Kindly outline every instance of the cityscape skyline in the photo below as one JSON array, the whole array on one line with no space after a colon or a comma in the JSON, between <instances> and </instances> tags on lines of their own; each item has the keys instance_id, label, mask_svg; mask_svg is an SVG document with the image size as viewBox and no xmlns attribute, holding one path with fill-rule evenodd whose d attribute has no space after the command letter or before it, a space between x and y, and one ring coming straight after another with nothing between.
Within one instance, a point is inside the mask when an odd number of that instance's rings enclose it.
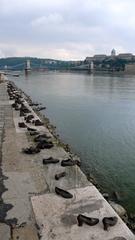
<instances>
[{"instance_id":1,"label":"cityscape skyline","mask_svg":"<svg viewBox=\"0 0 135 240\"><path fill-rule=\"evenodd\" d=\"M0 12L0 57L26 56L67 60L74 60L85 59L86 56L92 56L96 54L104 54L109 55L112 48L116 49L117 53L135 53L134 49L135 27L135 18L134 14L135 2L132 0L94 0L96 1L88 0L84 1L80 0L63 0L52 0L48 1L40 0L0 0L1 5Z\"/></svg>"}]
</instances>

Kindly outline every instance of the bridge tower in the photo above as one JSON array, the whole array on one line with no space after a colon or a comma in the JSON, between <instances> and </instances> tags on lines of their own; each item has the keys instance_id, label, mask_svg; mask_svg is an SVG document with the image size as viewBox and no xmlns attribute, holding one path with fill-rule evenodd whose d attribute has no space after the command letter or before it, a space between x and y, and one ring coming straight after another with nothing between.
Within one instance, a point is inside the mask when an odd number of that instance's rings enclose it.
<instances>
[{"instance_id":1,"label":"bridge tower","mask_svg":"<svg viewBox=\"0 0 135 240\"><path fill-rule=\"evenodd\" d=\"M94 64L92 60L91 62L90 65L90 69L92 73L94 69Z\"/></svg>"},{"instance_id":2,"label":"bridge tower","mask_svg":"<svg viewBox=\"0 0 135 240\"><path fill-rule=\"evenodd\" d=\"M8 66L6 64L4 67L5 72L6 71L8 70Z\"/></svg>"},{"instance_id":3,"label":"bridge tower","mask_svg":"<svg viewBox=\"0 0 135 240\"><path fill-rule=\"evenodd\" d=\"M28 60L26 61L25 72L26 74L31 71L31 64L30 60Z\"/></svg>"},{"instance_id":4,"label":"bridge tower","mask_svg":"<svg viewBox=\"0 0 135 240\"><path fill-rule=\"evenodd\" d=\"M94 62L92 61L90 61L89 66L89 73L93 73L94 69Z\"/></svg>"}]
</instances>

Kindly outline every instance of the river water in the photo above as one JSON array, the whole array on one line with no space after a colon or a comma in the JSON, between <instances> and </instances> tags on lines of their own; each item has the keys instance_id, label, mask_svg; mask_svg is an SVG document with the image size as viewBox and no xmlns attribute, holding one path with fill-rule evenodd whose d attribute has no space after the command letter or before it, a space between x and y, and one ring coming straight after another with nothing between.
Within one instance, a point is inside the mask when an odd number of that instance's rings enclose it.
<instances>
[{"instance_id":1,"label":"river water","mask_svg":"<svg viewBox=\"0 0 135 240\"><path fill-rule=\"evenodd\" d=\"M54 72L38 73L34 72L26 76L22 74L19 78L11 79L35 101L41 102L47 108L44 112L50 119L53 124L56 125L58 133L60 134L62 140L72 146L73 151L77 153L81 158L83 171L87 173L91 173L96 179L101 189L112 194L113 191L118 191L121 197L123 205L131 212L135 212L135 76L122 76L100 75L90 75L83 73L66 73Z\"/></svg>"}]
</instances>

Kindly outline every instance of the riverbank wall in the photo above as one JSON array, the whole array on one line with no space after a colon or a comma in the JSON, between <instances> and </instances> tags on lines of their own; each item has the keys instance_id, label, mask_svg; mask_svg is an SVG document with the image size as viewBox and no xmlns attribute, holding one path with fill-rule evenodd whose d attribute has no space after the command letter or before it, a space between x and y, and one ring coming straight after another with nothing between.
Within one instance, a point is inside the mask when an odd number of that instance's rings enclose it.
<instances>
[{"instance_id":1,"label":"riverbank wall","mask_svg":"<svg viewBox=\"0 0 135 240\"><path fill-rule=\"evenodd\" d=\"M82 239L86 240L90 239L103 240L133 240L135 237L125 224L93 184L87 180L86 176L82 172L79 166L80 162L78 157L62 147L57 138L53 135L51 130L43 122L39 115L34 111L35 105L27 96L12 83L8 81L4 81L0 83L0 128L1 150L0 175L0 227L0 240L14 239L29 240L35 240L39 239L46 240L56 239L57 240ZM37 135L33 136L32 132L36 132L40 135L46 135L53 147L40 149L40 152L32 152L28 155L29 149L35 149L37 143L34 140ZM84 223L83 226L78 226L77 216L81 214L92 218L96 218L100 221L92 227ZM104 230L103 221L103 217L117 217L117 222L114 226L110 226L107 231ZM56 192L56 187L64 190L71 194L69 199L62 196ZM69 166L62 166L62 161L69 159L76 164ZM57 163L43 164L43 159L53 159L58 160ZM22 102L26 112L25 116L22 116L20 109ZM60 179L56 179L56 175L63 172L66 173ZM33 116L32 120L27 121L29 114ZM41 124L36 125L37 119Z\"/></svg>"}]
</instances>

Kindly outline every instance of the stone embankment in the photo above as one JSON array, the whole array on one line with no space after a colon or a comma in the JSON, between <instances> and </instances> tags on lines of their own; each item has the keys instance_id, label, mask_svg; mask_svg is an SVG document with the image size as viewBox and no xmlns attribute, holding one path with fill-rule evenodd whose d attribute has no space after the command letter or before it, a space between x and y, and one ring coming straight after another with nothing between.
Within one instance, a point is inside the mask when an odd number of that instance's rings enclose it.
<instances>
[{"instance_id":1,"label":"stone embankment","mask_svg":"<svg viewBox=\"0 0 135 240\"><path fill-rule=\"evenodd\" d=\"M18 90L12 83L6 82L0 83L0 132L1 148L0 171L0 240L13 240L17 239L24 240L49 240L53 239L58 240L111 240L131 240L135 239L133 234L92 183L88 181L86 177L80 169L80 162L78 158L62 147L56 137L52 134L33 109L35 107L22 91Z\"/></svg>"}]
</instances>

